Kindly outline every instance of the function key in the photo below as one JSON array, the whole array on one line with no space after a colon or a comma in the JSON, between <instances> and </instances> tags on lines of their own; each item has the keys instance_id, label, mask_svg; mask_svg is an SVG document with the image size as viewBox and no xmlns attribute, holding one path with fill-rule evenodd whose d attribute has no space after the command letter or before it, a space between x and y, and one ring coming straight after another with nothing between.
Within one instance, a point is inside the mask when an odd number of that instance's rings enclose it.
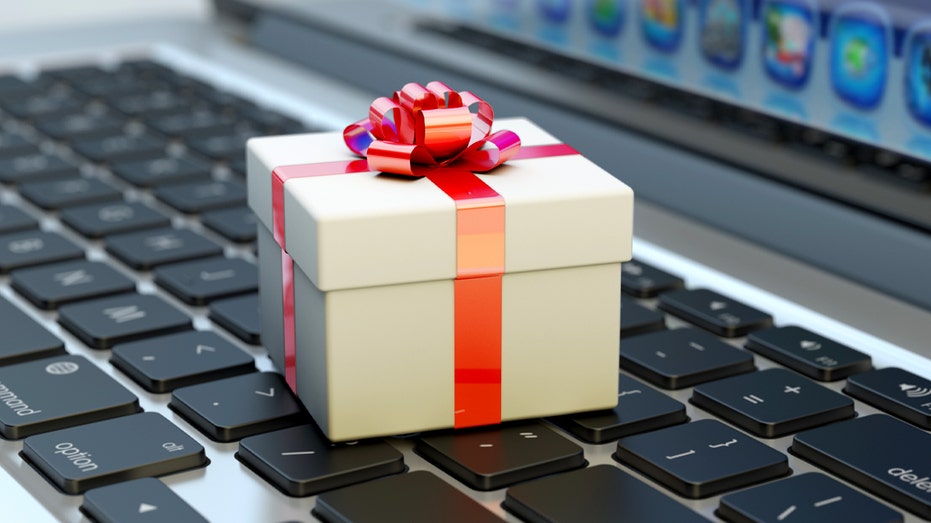
<instances>
[{"instance_id":1,"label":"function key","mask_svg":"<svg viewBox=\"0 0 931 523\"><path fill-rule=\"evenodd\" d=\"M83 66L78 66L44 70L43 75L50 77L59 79L68 82L75 82L109 76L109 72L98 66L92 65L87 65Z\"/></svg>"},{"instance_id":2,"label":"function key","mask_svg":"<svg viewBox=\"0 0 931 523\"><path fill-rule=\"evenodd\" d=\"M131 267L141 270L150 270L156 266L199 258L222 255L222 247L210 240L192 231L185 229L162 228L110 236L104 240L107 251Z\"/></svg>"},{"instance_id":3,"label":"function key","mask_svg":"<svg viewBox=\"0 0 931 523\"><path fill-rule=\"evenodd\" d=\"M545 426L536 423L505 426L498 428L421 437L415 447L416 452L471 488L483 491L493 490L538 477L583 467L585 463L582 448Z\"/></svg>"},{"instance_id":4,"label":"function key","mask_svg":"<svg viewBox=\"0 0 931 523\"><path fill-rule=\"evenodd\" d=\"M238 206L230 208L204 212L201 217L203 224L232 242L243 243L255 241L257 237L257 217L248 206Z\"/></svg>"},{"instance_id":5,"label":"function key","mask_svg":"<svg viewBox=\"0 0 931 523\"><path fill-rule=\"evenodd\" d=\"M32 120L83 111L89 102L88 98L82 94L76 92L64 90L51 90L46 92L30 94L20 98L0 98L0 106L15 117L27 120Z\"/></svg>"},{"instance_id":6,"label":"function key","mask_svg":"<svg viewBox=\"0 0 931 523\"><path fill-rule=\"evenodd\" d=\"M12 75L0 75L0 97L20 96L26 93L43 89L47 86L47 82L28 82L19 77Z\"/></svg>"},{"instance_id":7,"label":"function key","mask_svg":"<svg viewBox=\"0 0 931 523\"><path fill-rule=\"evenodd\" d=\"M820 335L796 326L788 326L753 332L748 335L746 348L819 381L835 381L872 368L871 359L868 355Z\"/></svg>"},{"instance_id":8,"label":"function key","mask_svg":"<svg viewBox=\"0 0 931 523\"><path fill-rule=\"evenodd\" d=\"M99 137L79 139L73 142L72 146L75 151L93 162L102 163L126 160L139 160L164 156L168 143L164 138L148 135L134 135L122 133L115 133Z\"/></svg>"},{"instance_id":9,"label":"function key","mask_svg":"<svg viewBox=\"0 0 931 523\"><path fill-rule=\"evenodd\" d=\"M216 209L246 204L247 194L246 187L241 183L229 181L213 180L195 182L160 186L154 192L156 197L168 205L183 213L193 214Z\"/></svg>"},{"instance_id":10,"label":"function key","mask_svg":"<svg viewBox=\"0 0 931 523\"><path fill-rule=\"evenodd\" d=\"M147 412L120 417L29 437L24 442L22 456L38 469L56 486L67 494L80 494L90 489L143 477L159 476L206 466L208 462L203 447L160 414Z\"/></svg>"},{"instance_id":11,"label":"function key","mask_svg":"<svg viewBox=\"0 0 931 523\"><path fill-rule=\"evenodd\" d=\"M39 224L37 220L19 208L11 205L4 205L0 204L0 234L3 234L38 228Z\"/></svg>"},{"instance_id":12,"label":"function key","mask_svg":"<svg viewBox=\"0 0 931 523\"><path fill-rule=\"evenodd\" d=\"M98 202L118 200L122 198L122 192L114 186L95 178L83 178L79 177L71 179L23 183L20 188L20 194L26 199L35 205L44 209L52 210Z\"/></svg>"},{"instance_id":13,"label":"function key","mask_svg":"<svg viewBox=\"0 0 931 523\"><path fill-rule=\"evenodd\" d=\"M176 157L165 156L157 158L140 160L120 161L111 163L111 169L117 176L134 185L146 188L168 183L184 181L191 181L209 178L212 168L210 164L191 155Z\"/></svg>"},{"instance_id":14,"label":"function key","mask_svg":"<svg viewBox=\"0 0 931 523\"><path fill-rule=\"evenodd\" d=\"M56 140L71 140L102 135L112 135L121 133L128 120L124 117L107 113L97 113L82 112L51 118L44 118L37 121L35 125L42 132Z\"/></svg>"},{"instance_id":15,"label":"function key","mask_svg":"<svg viewBox=\"0 0 931 523\"><path fill-rule=\"evenodd\" d=\"M550 523L601 522L617 521L646 522L708 523L707 519L651 486L616 467L608 465L599 465L553 476L508 488L502 507L526 521L545 521Z\"/></svg>"},{"instance_id":16,"label":"function key","mask_svg":"<svg viewBox=\"0 0 931 523\"><path fill-rule=\"evenodd\" d=\"M17 269L62 261L84 258L84 250L59 234L36 230L0 235L0 273L6 273Z\"/></svg>"},{"instance_id":17,"label":"function key","mask_svg":"<svg viewBox=\"0 0 931 523\"><path fill-rule=\"evenodd\" d=\"M67 303L134 291L136 287L134 282L105 263L81 260L31 268L24 268L13 272L11 278L11 286L37 307L44 309L53 309Z\"/></svg>"},{"instance_id":18,"label":"function key","mask_svg":"<svg viewBox=\"0 0 931 523\"><path fill-rule=\"evenodd\" d=\"M264 129L267 134L288 134L301 132L307 129L302 123L296 120L285 116L275 111L265 108L254 106L241 106L238 112L239 115L248 119L258 126Z\"/></svg>"},{"instance_id":19,"label":"function key","mask_svg":"<svg viewBox=\"0 0 931 523\"><path fill-rule=\"evenodd\" d=\"M150 116L158 114L190 109L192 100L176 92L171 88L159 88L143 93L136 93L114 98L107 101L111 106L130 116Z\"/></svg>"},{"instance_id":20,"label":"function key","mask_svg":"<svg viewBox=\"0 0 931 523\"><path fill-rule=\"evenodd\" d=\"M155 282L186 303L194 305L203 305L218 299L251 292L258 292L258 272L255 265L241 259L219 258L204 259L159 267L155 269Z\"/></svg>"},{"instance_id":21,"label":"function key","mask_svg":"<svg viewBox=\"0 0 931 523\"><path fill-rule=\"evenodd\" d=\"M621 283L623 292L638 298L652 298L663 292L684 287L684 281L678 277L635 259L622 264L622 278Z\"/></svg>"},{"instance_id":22,"label":"function key","mask_svg":"<svg viewBox=\"0 0 931 523\"><path fill-rule=\"evenodd\" d=\"M622 295L621 300L620 335L623 338L665 329L665 314L646 308L639 304L634 300Z\"/></svg>"},{"instance_id":23,"label":"function key","mask_svg":"<svg viewBox=\"0 0 931 523\"><path fill-rule=\"evenodd\" d=\"M87 491L84 496L81 511L99 523L150 523L155 519L177 523L208 523L208 521L160 480L153 478L141 478Z\"/></svg>"},{"instance_id":24,"label":"function key","mask_svg":"<svg viewBox=\"0 0 931 523\"><path fill-rule=\"evenodd\" d=\"M148 120L148 124L163 134L176 137L184 137L213 132L234 127L236 121L229 116L204 107L170 114L158 115Z\"/></svg>"},{"instance_id":25,"label":"function key","mask_svg":"<svg viewBox=\"0 0 931 523\"><path fill-rule=\"evenodd\" d=\"M255 345L260 344L260 316L258 294L248 294L241 296L213 301L210 305L209 319L226 329L244 342Z\"/></svg>"},{"instance_id":26,"label":"function key","mask_svg":"<svg viewBox=\"0 0 931 523\"><path fill-rule=\"evenodd\" d=\"M430 472L424 471L415 471L339 489L321 494L317 499L313 514L326 522L378 523L385 521L385 514L391 514L394 519L410 523L434 523L440 521L447 523L500 523L500 518L479 503Z\"/></svg>"},{"instance_id":27,"label":"function key","mask_svg":"<svg viewBox=\"0 0 931 523\"><path fill-rule=\"evenodd\" d=\"M78 166L57 156L38 152L28 153L4 158L0 158L0 182L12 184L16 183L42 180L75 178L81 176Z\"/></svg>"},{"instance_id":28,"label":"function key","mask_svg":"<svg viewBox=\"0 0 931 523\"><path fill-rule=\"evenodd\" d=\"M84 357L67 355L12 365L0 368L0 387L3 387L5 408L0 410L0 433L6 439L20 439L35 434L130 414L140 411L138 399L121 385Z\"/></svg>"},{"instance_id":29,"label":"function key","mask_svg":"<svg viewBox=\"0 0 931 523\"><path fill-rule=\"evenodd\" d=\"M787 457L774 449L716 420L705 419L623 438L618 443L615 457L620 461L639 470L651 478L677 493L688 498L704 498L726 491L786 475L790 472Z\"/></svg>"},{"instance_id":30,"label":"function key","mask_svg":"<svg viewBox=\"0 0 931 523\"><path fill-rule=\"evenodd\" d=\"M209 134L192 138L187 141L187 145L193 150L203 155L217 160L226 161L245 157L245 144L249 138L264 134L258 129L240 129L238 130L227 130L219 133Z\"/></svg>"},{"instance_id":31,"label":"function key","mask_svg":"<svg viewBox=\"0 0 931 523\"><path fill-rule=\"evenodd\" d=\"M0 366L31 360L66 354L63 342L41 325L4 298L0 298L0 330L3 334L3 343L0 343Z\"/></svg>"},{"instance_id":32,"label":"function key","mask_svg":"<svg viewBox=\"0 0 931 523\"><path fill-rule=\"evenodd\" d=\"M372 441L349 445L331 444L312 424L297 426L246 438L241 441L235 457L287 495L300 497L312 495L389 475L397 474L406 471L402 454L383 441Z\"/></svg>"},{"instance_id":33,"label":"function key","mask_svg":"<svg viewBox=\"0 0 931 523\"><path fill-rule=\"evenodd\" d=\"M73 207L63 209L59 214L61 221L84 236L91 238L100 238L111 235L159 227L166 227L170 225L170 218L140 202L115 202Z\"/></svg>"},{"instance_id":34,"label":"function key","mask_svg":"<svg viewBox=\"0 0 931 523\"><path fill-rule=\"evenodd\" d=\"M192 326L190 318L154 295L128 294L61 306L59 310L59 322L87 345L99 349L109 349L114 345L147 337L156 336L188 329Z\"/></svg>"},{"instance_id":35,"label":"function key","mask_svg":"<svg viewBox=\"0 0 931 523\"><path fill-rule=\"evenodd\" d=\"M754 330L771 327L773 321L770 315L737 301L707 289L669 291L659 296L659 307L664 310L721 336L728 337L740 337Z\"/></svg>"},{"instance_id":36,"label":"function key","mask_svg":"<svg viewBox=\"0 0 931 523\"><path fill-rule=\"evenodd\" d=\"M931 430L931 380L922 377L900 368L890 367L854 375L848 378L844 392L867 403L927 430Z\"/></svg>"}]
</instances>

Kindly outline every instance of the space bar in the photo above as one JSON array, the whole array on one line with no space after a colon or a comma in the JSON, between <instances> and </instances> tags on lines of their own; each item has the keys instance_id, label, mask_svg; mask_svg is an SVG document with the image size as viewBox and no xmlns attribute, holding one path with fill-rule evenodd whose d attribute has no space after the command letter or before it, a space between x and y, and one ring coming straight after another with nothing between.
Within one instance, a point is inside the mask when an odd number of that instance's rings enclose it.
<instances>
[{"instance_id":1,"label":"space bar","mask_svg":"<svg viewBox=\"0 0 931 523\"><path fill-rule=\"evenodd\" d=\"M931 446L931 435L913 426L884 414L877 414L836 423L797 434L794 438L790 450L795 454L862 487L866 490L926 519L931 519L931 453L926 452Z\"/></svg>"}]
</instances>

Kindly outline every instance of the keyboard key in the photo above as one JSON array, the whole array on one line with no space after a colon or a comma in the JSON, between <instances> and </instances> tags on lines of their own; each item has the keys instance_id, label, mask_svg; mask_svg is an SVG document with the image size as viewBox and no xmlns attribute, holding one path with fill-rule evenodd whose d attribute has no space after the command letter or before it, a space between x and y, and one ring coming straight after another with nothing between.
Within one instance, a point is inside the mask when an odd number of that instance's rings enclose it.
<instances>
[{"instance_id":1,"label":"keyboard key","mask_svg":"<svg viewBox=\"0 0 931 523\"><path fill-rule=\"evenodd\" d=\"M901 368L890 367L851 376L847 381L844 392L858 399L927 430L931 430L931 381Z\"/></svg>"},{"instance_id":2,"label":"keyboard key","mask_svg":"<svg viewBox=\"0 0 931 523\"><path fill-rule=\"evenodd\" d=\"M86 138L74 141L71 145L75 151L93 162L102 163L126 160L140 160L164 156L168 144L164 138L147 135L132 135L124 133L115 133L93 138Z\"/></svg>"},{"instance_id":3,"label":"keyboard key","mask_svg":"<svg viewBox=\"0 0 931 523\"><path fill-rule=\"evenodd\" d=\"M635 301L622 295L621 300L620 335L622 338L656 331L665 329L665 314L647 308L640 305Z\"/></svg>"},{"instance_id":4,"label":"keyboard key","mask_svg":"<svg viewBox=\"0 0 931 523\"><path fill-rule=\"evenodd\" d=\"M622 265L622 291L627 294L639 298L653 298L663 292L683 288L685 283L681 278L635 259Z\"/></svg>"},{"instance_id":5,"label":"keyboard key","mask_svg":"<svg viewBox=\"0 0 931 523\"><path fill-rule=\"evenodd\" d=\"M109 202L105 203L73 207L62 210L60 217L64 223L86 237L93 238L100 238L112 235L159 227L168 227L171 223L170 218L164 214L149 207L139 202Z\"/></svg>"},{"instance_id":6,"label":"keyboard key","mask_svg":"<svg viewBox=\"0 0 931 523\"><path fill-rule=\"evenodd\" d=\"M186 303L194 305L204 305L214 300L251 292L258 292L258 270L255 265L244 260L220 257L169 265L156 268L154 272L156 283Z\"/></svg>"},{"instance_id":7,"label":"keyboard key","mask_svg":"<svg viewBox=\"0 0 931 523\"><path fill-rule=\"evenodd\" d=\"M0 366L23 362L24 361L49 357L66 354L63 342L30 317L4 298L0 298L0 333L3 333L3 343L0 343Z\"/></svg>"},{"instance_id":8,"label":"keyboard key","mask_svg":"<svg viewBox=\"0 0 931 523\"><path fill-rule=\"evenodd\" d=\"M147 116L190 109L192 100L177 93L170 88L161 88L142 93L135 93L118 97L109 101L110 105L120 111L130 116Z\"/></svg>"},{"instance_id":9,"label":"keyboard key","mask_svg":"<svg viewBox=\"0 0 931 523\"><path fill-rule=\"evenodd\" d=\"M931 454L923 450L931 447L931 435L907 423L882 414L875 414L832 424L797 434L794 438L790 450L798 456L842 477L846 480L925 519L931 519L931 478Z\"/></svg>"},{"instance_id":10,"label":"keyboard key","mask_svg":"<svg viewBox=\"0 0 931 523\"><path fill-rule=\"evenodd\" d=\"M20 187L20 194L32 203L44 209L53 210L106 201L121 200L122 192L111 185L98 179L77 177L72 179L22 183Z\"/></svg>"},{"instance_id":11,"label":"keyboard key","mask_svg":"<svg viewBox=\"0 0 931 523\"><path fill-rule=\"evenodd\" d=\"M184 111L176 113L158 115L148 120L148 124L160 132L170 136L179 136L183 137L214 132L233 127L237 121L227 115L205 107L190 111Z\"/></svg>"},{"instance_id":12,"label":"keyboard key","mask_svg":"<svg viewBox=\"0 0 931 523\"><path fill-rule=\"evenodd\" d=\"M178 157L162 157L140 160L123 161L111 163L111 169L117 176L134 185L146 188L174 182L208 179L211 173L211 164L189 155Z\"/></svg>"},{"instance_id":13,"label":"keyboard key","mask_svg":"<svg viewBox=\"0 0 931 523\"><path fill-rule=\"evenodd\" d=\"M124 117L109 113L79 112L72 114L41 119L35 123L37 129L56 140L70 140L105 135L121 134L128 120Z\"/></svg>"},{"instance_id":14,"label":"keyboard key","mask_svg":"<svg viewBox=\"0 0 931 523\"><path fill-rule=\"evenodd\" d=\"M90 490L84 495L81 511L98 523L149 523L155 520L176 523L208 523L206 519L161 481L154 478L142 478Z\"/></svg>"},{"instance_id":15,"label":"keyboard key","mask_svg":"<svg viewBox=\"0 0 931 523\"><path fill-rule=\"evenodd\" d=\"M39 152L31 152L24 154L0 159L0 182L12 184L29 181L60 179L70 179L80 176L80 171L76 165L57 156Z\"/></svg>"},{"instance_id":16,"label":"keyboard key","mask_svg":"<svg viewBox=\"0 0 931 523\"><path fill-rule=\"evenodd\" d=\"M651 478L677 493L688 498L703 498L785 475L790 472L787 457L774 449L716 420L706 419L642 434L622 438L618 443L615 457L620 461L639 470Z\"/></svg>"},{"instance_id":17,"label":"keyboard key","mask_svg":"<svg viewBox=\"0 0 931 523\"><path fill-rule=\"evenodd\" d=\"M747 348L781 364L819 381L835 381L872 368L871 358L866 354L802 328L794 326L788 326L749 333L746 344Z\"/></svg>"},{"instance_id":18,"label":"keyboard key","mask_svg":"<svg viewBox=\"0 0 931 523\"><path fill-rule=\"evenodd\" d=\"M350 445L334 445L321 435L313 424L297 426L246 438L241 441L236 457L254 471L288 496L304 497L389 475L404 472L405 467L402 454L386 443L377 440Z\"/></svg>"},{"instance_id":19,"label":"keyboard key","mask_svg":"<svg viewBox=\"0 0 931 523\"><path fill-rule=\"evenodd\" d=\"M0 234L4 234L32 229L37 229L39 225L37 220L19 208L11 205L0 205Z\"/></svg>"},{"instance_id":20,"label":"keyboard key","mask_svg":"<svg viewBox=\"0 0 931 523\"><path fill-rule=\"evenodd\" d=\"M309 418L281 376L270 372L243 374L242 375L176 389L172 394L169 406L209 437L217 441L228 442L254 435L309 422Z\"/></svg>"},{"instance_id":21,"label":"keyboard key","mask_svg":"<svg viewBox=\"0 0 931 523\"><path fill-rule=\"evenodd\" d=\"M629 522L662 522L693 523L708 522L705 518L649 485L614 466L606 465L597 466L544 478L512 487L507 492L503 507L526 521L543 521L551 523L571 523L583 521L590 523Z\"/></svg>"},{"instance_id":22,"label":"keyboard key","mask_svg":"<svg viewBox=\"0 0 931 523\"><path fill-rule=\"evenodd\" d=\"M83 110L90 100L80 93L65 90L55 89L43 92L31 94L23 97L5 98L0 99L0 104L8 112L15 117L29 120L41 118L47 118L59 115L78 112Z\"/></svg>"},{"instance_id":23,"label":"keyboard key","mask_svg":"<svg viewBox=\"0 0 931 523\"><path fill-rule=\"evenodd\" d=\"M751 371L755 369L752 355L728 344L705 332L690 328L681 328L667 331L661 331L624 339L620 347L620 366L655 384L668 389L680 389L701 383Z\"/></svg>"},{"instance_id":24,"label":"keyboard key","mask_svg":"<svg viewBox=\"0 0 931 523\"><path fill-rule=\"evenodd\" d=\"M417 440L415 451L471 488L483 491L493 490L538 477L583 467L585 462L581 447L539 423L506 426L475 431L451 433L424 437Z\"/></svg>"},{"instance_id":25,"label":"keyboard key","mask_svg":"<svg viewBox=\"0 0 931 523\"><path fill-rule=\"evenodd\" d=\"M209 319L226 329L240 339L248 343L256 345L260 343L260 328L259 302L257 294L249 294L241 296L213 301L210 305Z\"/></svg>"},{"instance_id":26,"label":"keyboard key","mask_svg":"<svg viewBox=\"0 0 931 523\"><path fill-rule=\"evenodd\" d=\"M480 504L428 471L416 471L364 483L321 494L317 499L313 514L327 523L382 523L388 513L394 520L409 523L501 523L500 519Z\"/></svg>"},{"instance_id":27,"label":"keyboard key","mask_svg":"<svg viewBox=\"0 0 931 523\"><path fill-rule=\"evenodd\" d=\"M198 213L210 210L246 204L247 191L244 185L235 182L212 180L197 182L159 186L154 192L156 197L165 203L181 212L191 214Z\"/></svg>"},{"instance_id":28,"label":"keyboard key","mask_svg":"<svg viewBox=\"0 0 931 523\"><path fill-rule=\"evenodd\" d=\"M108 349L114 345L143 338L172 333L191 328L191 319L156 296L133 293L61 306L59 310L59 322L91 348Z\"/></svg>"},{"instance_id":29,"label":"keyboard key","mask_svg":"<svg viewBox=\"0 0 931 523\"><path fill-rule=\"evenodd\" d=\"M218 134L211 134L192 138L187 141L187 145L193 150L205 156L218 160L227 160L245 156L245 144L248 138L263 134L258 130L250 129L242 130L224 131Z\"/></svg>"},{"instance_id":30,"label":"keyboard key","mask_svg":"<svg viewBox=\"0 0 931 523\"><path fill-rule=\"evenodd\" d=\"M855 416L853 401L843 395L833 391L787 369L774 368L732 377L696 386L691 397L692 403L742 428L763 437L773 438Z\"/></svg>"},{"instance_id":31,"label":"keyboard key","mask_svg":"<svg viewBox=\"0 0 931 523\"><path fill-rule=\"evenodd\" d=\"M0 157L6 157L38 152L38 147L20 135L8 131L0 130Z\"/></svg>"},{"instance_id":32,"label":"keyboard key","mask_svg":"<svg viewBox=\"0 0 931 523\"><path fill-rule=\"evenodd\" d=\"M825 475L816 473L806 473L724 496L721 500L719 514L728 521L750 521L762 523L788 523L795 522L842 521L846 523L894 523L903 521L902 515L867 496Z\"/></svg>"},{"instance_id":33,"label":"keyboard key","mask_svg":"<svg viewBox=\"0 0 931 523\"><path fill-rule=\"evenodd\" d=\"M0 235L0 273L6 273L21 268L57 262L83 258L85 254L83 249L58 234L40 231L26 231L12 234Z\"/></svg>"},{"instance_id":34,"label":"keyboard key","mask_svg":"<svg viewBox=\"0 0 931 523\"><path fill-rule=\"evenodd\" d=\"M106 250L131 267L140 270L148 270L161 265L199 258L222 255L222 247L210 240L192 231L185 229L161 228L111 236L105 239Z\"/></svg>"},{"instance_id":35,"label":"keyboard key","mask_svg":"<svg viewBox=\"0 0 931 523\"><path fill-rule=\"evenodd\" d=\"M48 82L28 81L22 79L16 76L7 74L0 76L0 97L22 96L25 93L42 90L48 86Z\"/></svg>"},{"instance_id":36,"label":"keyboard key","mask_svg":"<svg viewBox=\"0 0 931 523\"><path fill-rule=\"evenodd\" d=\"M135 282L104 263L83 260L62 263L34 268L20 269L12 273L11 282L12 287L37 307L44 309L54 309L67 303L135 291L136 287Z\"/></svg>"},{"instance_id":37,"label":"keyboard key","mask_svg":"<svg viewBox=\"0 0 931 523\"><path fill-rule=\"evenodd\" d=\"M113 348L111 363L147 390L158 393L169 392L177 388L256 371L253 357L213 332L205 331L189 331L118 345Z\"/></svg>"},{"instance_id":38,"label":"keyboard key","mask_svg":"<svg viewBox=\"0 0 931 523\"><path fill-rule=\"evenodd\" d=\"M620 373L618 391L618 406L611 410L586 412L558 417L550 421L579 438L590 443L604 443L629 435L648 431L689 421L684 405L678 401L649 387L630 377Z\"/></svg>"},{"instance_id":39,"label":"keyboard key","mask_svg":"<svg viewBox=\"0 0 931 523\"><path fill-rule=\"evenodd\" d=\"M772 319L770 315L712 291L705 289L695 289L693 290L678 290L665 293L659 296L659 307L664 310L721 336L730 337L739 337L757 329L772 327Z\"/></svg>"},{"instance_id":40,"label":"keyboard key","mask_svg":"<svg viewBox=\"0 0 931 523\"><path fill-rule=\"evenodd\" d=\"M209 211L202 214L201 219L206 226L233 242L242 243L255 241L257 236L257 219L254 213L246 206L237 206L232 208Z\"/></svg>"},{"instance_id":41,"label":"keyboard key","mask_svg":"<svg viewBox=\"0 0 931 523\"><path fill-rule=\"evenodd\" d=\"M81 356L65 355L11 365L0 368L0 389L3 393L3 402L7 408L0 409L0 434L7 439L19 439L36 434L134 413L140 411L138 399L121 385L88 360Z\"/></svg>"},{"instance_id":42,"label":"keyboard key","mask_svg":"<svg viewBox=\"0 0 931 523\"><path fill-rule=\"evenodd\" d=\"M158 413L146 412L78 426L25 438L22 456L44 474L47 479L67 494L80 494L90 489L143 477L160 476L206 466L208 462L202 446Z\"/></svg>"}]
</instances>

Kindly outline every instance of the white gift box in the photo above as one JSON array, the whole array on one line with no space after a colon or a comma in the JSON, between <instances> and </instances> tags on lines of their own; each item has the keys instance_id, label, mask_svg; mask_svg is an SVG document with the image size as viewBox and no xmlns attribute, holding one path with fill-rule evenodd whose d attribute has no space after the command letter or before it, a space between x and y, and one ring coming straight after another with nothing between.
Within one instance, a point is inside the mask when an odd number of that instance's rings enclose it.
<instances>
[{"instance_id":1,"label":"white gift box","mask_svg":"<svg viewBox=\"0 0 931 523\"><path fill-rule=\"evenodd\" d=\"M504 198L503 270L499 299L468 305L480 314L500 314L500 357L493 372L482 372L477 387L457 386L469 373L459 366L457 322L457 280L457 248L462 250L463 234L457 227L457 203L429 178L404 178L371 171L345 147L341 132L255 138L248 142L248 203L259 219L260 298L263 341L272 358L327 436L334 442L463 426L463 400L479 405L488 398L498 398L496 422L610 408L616 406L620 305L620 263L631 258L633 193L627 186L577 153L514 159L486 174L474 174ZM516 132L527 150L560 142L526 119L501 119L494 126ZM478 231L478 242L496 238L493 232ZM273 184L273 172L287 181Z\"/></svg>"}]
</instances>

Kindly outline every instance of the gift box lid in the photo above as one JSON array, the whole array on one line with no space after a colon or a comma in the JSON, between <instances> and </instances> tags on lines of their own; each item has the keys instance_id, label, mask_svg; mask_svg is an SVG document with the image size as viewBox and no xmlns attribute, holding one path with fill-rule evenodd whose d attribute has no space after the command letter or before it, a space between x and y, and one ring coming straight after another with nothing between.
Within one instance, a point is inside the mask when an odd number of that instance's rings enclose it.
<instances>
[{"instance_id":1,"label":"gift box lid","mask_svg":"<svg viewBox=\"0 0 931 523\"><path fill-rule=\"evenodd\" d=\"M272 173L275 169L302 170L309 164L336 162L338 174L290 178L283 184L283 239L285 249L299 267L321 291L457 278L457 217L455 201L428 178L408 178L370 171L357 172L360 162L345 146L341 131L250 139L247 146L248 202L265 228L275 231ZM504 272L509 273L629 261L631 254L633 210L633 192L629 187L579 154L513 160L485 174L475 174L504 199ZM523 147L556 144L560 141L526 119L499 119L494 128L517 132ZM476 230L476 239L495 232Z\"/></svg>"}]
</instances>

